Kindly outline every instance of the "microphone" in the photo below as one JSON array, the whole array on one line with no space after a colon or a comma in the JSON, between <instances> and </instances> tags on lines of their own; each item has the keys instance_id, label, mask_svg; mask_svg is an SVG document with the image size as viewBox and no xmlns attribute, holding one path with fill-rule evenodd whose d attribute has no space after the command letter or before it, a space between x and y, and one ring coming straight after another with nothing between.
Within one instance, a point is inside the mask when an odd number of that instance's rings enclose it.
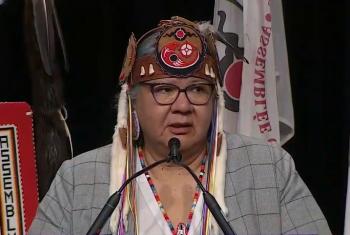
<instances>
[{"instance_id":1,"label":"microphone","mask_svg":"<svg viewBox=\"0 0 350 235\"><path fill-rule=\"evenodd\" d=\"M170 139L168 143L168 146L170 150L169 154L169 158L175 162L180 162L182 160L182 156L180 152L180 140L178 138L174 137Z\"/></svg>"},{"instance_id":2,"label":"microphone","mask_svg":"<svg viewBox=\"0 0 350 235\"><path fill-rule=\"evenodd\" d=\"M203 197L204 201L220 227L225 235L236 235L236 234L230 226L229 224L223 215L220 207L214 196L209 193L204 187L197 176L195 174L187 165L181 162L181 158L175 156L182 156L179 150L180 145L180 141L176 138L174 136L169 142L169 149L170 147L170 141L172 144L173 149L174 147L174 154L171 150L170 153L173 153L174 156L174 157L170 158L174 161L174 163L183 167L189 172L203 193ZM175 155L176 152L177 155Z\"/></svg>"}]
</instances>

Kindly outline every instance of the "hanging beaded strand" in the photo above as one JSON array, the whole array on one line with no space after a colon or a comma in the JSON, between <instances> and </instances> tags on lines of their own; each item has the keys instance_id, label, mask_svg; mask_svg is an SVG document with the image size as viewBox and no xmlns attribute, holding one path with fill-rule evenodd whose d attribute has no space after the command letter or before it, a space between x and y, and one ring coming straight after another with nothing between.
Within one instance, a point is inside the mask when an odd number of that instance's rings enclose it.
<instances>
[{"instance_id":1,"label":"hanging beaded strand","mask_svg":"<svg viewBox=\"0 0 350 235\"><path fill-rule=\"evenodd\" d=\"M128 95L128 104L129 104L128 108L129 116L128 114L129 120L129 127L128 140L129 148L128 167L127 166L128 174L128 178L133 175L136 171L136 161L137 147L134 146L133 133L134 129L132 113L132 101L130 95ZM137 209L136 196L135 194L136 190L136 185L135 181L132 181L128 189L128 205L132 214L134 223L134 232L135 234L139 234L138 227Z\"/></svg>"}]
</instances>

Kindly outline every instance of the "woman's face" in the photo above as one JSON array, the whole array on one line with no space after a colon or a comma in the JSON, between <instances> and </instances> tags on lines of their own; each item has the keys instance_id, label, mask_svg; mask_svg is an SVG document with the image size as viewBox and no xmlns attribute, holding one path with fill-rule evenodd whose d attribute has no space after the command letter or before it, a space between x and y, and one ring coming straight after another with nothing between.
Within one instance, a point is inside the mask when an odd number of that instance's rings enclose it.
<instances>
[{"instance_id":1,"label":"woman's face","mask_svg":"<svg viewBox=\"0 0 350 235\"><path fill-rule=\"evenodd\" d=\"M213 108L213 101L215 96L213 93L208 102L203 105L192 105L186 96L185 92L180 92L174 103L166 105L161 105L157 103L151 91L152 89L150 85L141 84L136 96L135 107L143 134L145 145L146 147L159 148L164 151L168 149L168 141L173 137L177 137L181 142L181 151L190 151L206 145L206 139L211 120ZM175 85L181 89L185 89L187 87L194 84L210 84L203 79L195 78L188 78L184 79L174 78L166 78L147 82L147 84L165 83ZM168 93L168 90L164 89L164 90L161 89L156 91ZM197 88L190 90L195 93Z\"/></svg>"}]
</instances>

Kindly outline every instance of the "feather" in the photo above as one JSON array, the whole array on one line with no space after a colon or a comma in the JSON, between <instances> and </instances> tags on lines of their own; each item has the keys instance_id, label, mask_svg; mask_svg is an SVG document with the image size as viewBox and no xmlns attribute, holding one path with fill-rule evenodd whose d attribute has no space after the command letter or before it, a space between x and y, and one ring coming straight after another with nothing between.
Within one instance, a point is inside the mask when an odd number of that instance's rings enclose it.
<instances>
[{"instance_id":1,"label":"feather","mask_svg":"<svg viewBox=\"0 0 350 235\"><path fill-rule=\"evenodd\" d=\"M72 141L66 121L67 113L64 107L63 82L63 78L59 63L57 63L55 49L55 32L53 22L53 3L47 0L24 0L24 26L25 32L24 36L26 48L27 61L32 82L32 104L34 120L36 153L39 184L39 190L40 200L45 195L58 169L64 160L71 158L73 156Z\"/></svg>"},{"instance_id":2,"label":"feather","mask_svg":"<svg viewBox=\"0 0 350 235\"><path fill-rule=\"evenodd\" d=\"M50 20L52 20L50 14L47 4L46 0L32 0L33 2L33 8L34 24L36 36L40 52L40 54L44 69L47 74L51 76L52 74L52 68L49 57L50 51L49 53L51 43L50 42L50 34L50 30L52 30Z\"/></svg>"},{"instance_id":3,"label":"feather","mask_svg":"<svg viewBox=\"0 0 350 235\"><path fill-rule=\"evenodd\" d=\"M64 39L60 24L58 17L57 11L55 5L53 1L55 0L51 0L51 2L53 13L55 29L57 30L57 34L61 48L64 62L64 67L67 72L69 69L68 56L66 50Z\"/></svg>"},{"instance_id":4,"label":"feather","mask_svg":"<svg viewBox=\"0 0 350 235\"><path fill-rule=\"evenodd\" d=\"M55 47L56 33L57 33L63 56L65 70L68 71L68 62L66 50L62 32L59 22L57 13L54 2L53 0L32 0L33 6L34 25L37 41L39 48L41 58L45 72L52 77L54 64L56 60L56 52Z\"/></svg>"}]
</instances>

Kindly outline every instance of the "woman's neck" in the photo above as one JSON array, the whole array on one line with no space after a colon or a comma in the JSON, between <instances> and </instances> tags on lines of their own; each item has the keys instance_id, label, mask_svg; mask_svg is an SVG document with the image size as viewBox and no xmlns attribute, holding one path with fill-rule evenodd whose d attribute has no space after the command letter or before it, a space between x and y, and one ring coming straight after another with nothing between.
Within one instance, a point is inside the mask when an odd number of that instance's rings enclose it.
<instances>
[{"instance_id":1,"label":"woman's neck","mask_svg":"<svg viewBox=\"0 0 350 235\"><path fill-rule=\"evenodd\" d=\"M161 166L156 167L151 170L152 177L160 179L166 177L171 177L175 175L181 177L181 175L188 175L187 170L180 166L170 162L171 163L166 163L159 165ZM203 147L194 151L182 151L182 162L191 168L195 173L199 173L202 161L206 154L206 145L203 145ZM160 149L155 148L151 148L146 145L143 149L146 165L149 165L157 161L164 159L164 156L168 156L168 153L163 151L156 151Z\"/></svg>"}]
</instances>

